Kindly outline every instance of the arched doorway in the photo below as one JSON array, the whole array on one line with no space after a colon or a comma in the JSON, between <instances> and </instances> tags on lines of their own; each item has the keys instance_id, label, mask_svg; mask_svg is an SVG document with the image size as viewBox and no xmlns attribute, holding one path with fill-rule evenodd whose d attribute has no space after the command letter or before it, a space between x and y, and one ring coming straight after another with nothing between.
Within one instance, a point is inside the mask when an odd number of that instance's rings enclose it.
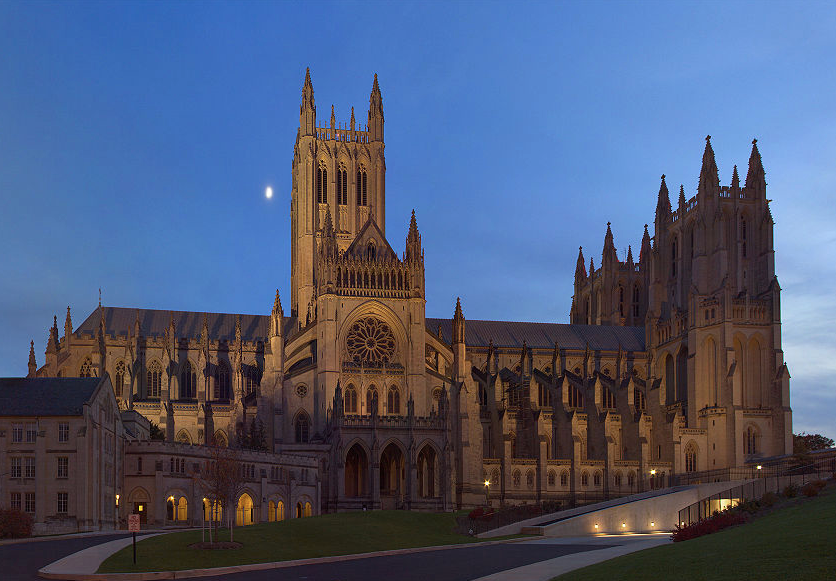
<instances>
[{"instance_id":1,"label":"arched doorway","mask_svg":"<svg viewBox=\"0 0 836 581\"><path fill-rule=\"evenodd\" d=\"M438 488L436 478L438 472L438 468L437 464L438 458L434 449L431 445L427 444L421 450L417 458L417 466L418 496L422 498L431 498L436 496Z\"/></svg>"},{"instance_id":2,"label":"arched doorway","mask_svg":"<svg viewBox=\"0 0 836 581\"><path fill-rule=\"evenodd\" d=\"M394 443L390 443L383 451L380 460L380 484L381 508L388 509L395 509L402 501L405 488L404 456L400 448Z\"/></svg>"},{"instance_id":3,"label":"arched doorway","mask_svg":"<svg viewBox=\"0 0 836 581\"><path fill-rule=\"evenodd\" d=\"M360 497L368 494L368 459L365 451L360 444L355 443L349 450L346 456L344 473L345 483L345 497Z\"/></svg>"},{"instance_id":4,"label":"arched doorway","mask_svg":"<svg viewBox=\"0 0 836 581\"><path fill-rule=\"evenodd\" d=\"M255 522L254 507L253 501L249 494L243 493L239 499L237 504L236 517L236 526L247 526L252 524Z\"/></svg>"}]
</instances>

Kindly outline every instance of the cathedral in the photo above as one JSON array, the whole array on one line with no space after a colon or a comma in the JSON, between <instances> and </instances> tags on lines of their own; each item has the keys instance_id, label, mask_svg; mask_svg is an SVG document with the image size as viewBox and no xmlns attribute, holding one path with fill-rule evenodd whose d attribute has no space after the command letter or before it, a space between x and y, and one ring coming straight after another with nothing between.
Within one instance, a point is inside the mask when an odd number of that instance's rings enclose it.
<instances>
[{"instance_id":1,"label":"cathedral","mask_svg":"<svg viewBox=\"0 0 836 581\"><path fill-rule=\"evenodd\" d=\"M461 300L451 306L452 318L427 318L425 308L424 252L414 211L404 245L396 251L386 236L384 110L376 74L365 123L337 122L332 108L329 122L319 121L309 70L302 89L298 129L292 155L291 294L284 306L277 292L269 315L187 312L101 306L74 328L69 307L61 337L56 318L50 330L44 365L39 368L30 350L29 377L110 377L118 407L137 412L158 426L172 444L240 446L257 425L269 452L310 460L316 470L321 511L387 508L446 510L493 501L509 504L630 494L680 475L736 466L792 451L789 375L781 350L780 289L774 270L773 225L760 153L754 141L743 185L735 165L730 186L721 186L710 138L706 138L697 194L689 199L681 186L675 208L662 175L652 235L645 226L638 256L619 257L608 225L599 264L579 250L569 324L466 320Z\"/></svg>"}]
</instances>

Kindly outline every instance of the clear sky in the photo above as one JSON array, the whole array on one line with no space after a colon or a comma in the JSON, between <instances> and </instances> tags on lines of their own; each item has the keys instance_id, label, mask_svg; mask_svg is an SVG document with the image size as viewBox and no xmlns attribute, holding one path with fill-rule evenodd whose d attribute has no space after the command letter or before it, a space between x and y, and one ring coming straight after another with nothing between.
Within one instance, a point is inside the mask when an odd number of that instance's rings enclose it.
<instances>
[{"instance_id":1,"label":"clear sky","mask_svg":"<svg viewBox=\"0 0 836 581\"><path fill-rule=\"evenodd\" d=\"M619 256L640 243L643 224L652 222L661 173L674 193L682 182L689 198L696 192L705 135L711 133L722 183L729 184L734 163L745 173L752 137L759 138L775 220L776 269L782 286L783 345L791 374L794 429L836 435L836 222L836 5L832 2L466 2L386 3L0 2L0 357L0 376L25 375L30 338L41 365L53 314L62 322L68 304L77 326L96 306L101 286L105 305L195 311L269 313L277 286L288 305L290 168L305 67L310 65L319 117L327 120L333 103L338 120L365 119L373 73L379 74L386 121L387 235L395 250L402 252L411 209L415 209L426 252L427 316L450 317L460 295L466 318L567 322L578 245L599 264L607 221L611 221ZM263 195L268 184L276 191L271 201Z\"/></svg>"}]
</instances>

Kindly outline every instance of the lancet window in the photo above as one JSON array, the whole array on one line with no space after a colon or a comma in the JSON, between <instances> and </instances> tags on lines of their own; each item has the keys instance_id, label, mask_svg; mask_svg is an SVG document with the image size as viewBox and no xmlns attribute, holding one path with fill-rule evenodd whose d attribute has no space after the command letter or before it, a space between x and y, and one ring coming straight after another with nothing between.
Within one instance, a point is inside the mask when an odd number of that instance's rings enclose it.
<instances>
[{"instance_id":1,"label":"lancet window","mask_svg":"<svg viewBox=\"0 0 836 581\"><path fill-rule=\"evenodd\" d=\"M213 398L217 400L228 400L230 396L230 375L229 368L225 362L221 361L216 367L215 372L215 380Z\"/></svg>"},{"instance_id":2,"label":"lancet window","mask_svg":"<svg viewBox=\"0 0 836 581\"><path fill-rule=\"evenodd\" d=\"M162 370L159 362L153 361L149 367L147 372L146 393L147 397L152 398L159 398L161 390L161 380Z\"/></svg>"},{"instance_id":3,"label":"lancet window","mask_svg":"<svg viewBox=\"0 0 836 581\"><path fill-rule=\"evenodd\" d=\"M181 369L179 397L181 399L194 399L196 396L196 386L197 380L196 375L190 362L186 361Z\"/></svg>"},{"instance_id":4,"label":"lancet window","mask_svg":"<svg viewBox=\"0 0 836 581\"><path fill-rule=\"evenodd\" d=\"M316 174L316 186L318 203L327 203L327 170L323 164L318 167Z\"/></svg>"},{"instance_id":5,"label":"lancet window","mask_svg":"<svg viewBox=\"0 0 836 581\"><path fill-rule=\"evenodd\" d=\"M337 203L341 205L347 205L348 193L347 172L344 166L341 165L337 171Z\"/></svg>"},{"instance_id":6,"label":"lancet window","mask_svg":"<svg viewBox=\"0 0 836 581\"><path fill-rule=\"evenodd\" d=\"M358 406L357 392L353 385L349 384L344 393L344 412L350 414L354 414L358 413L357 404Z\"/></svg>"},{"instance_id":7,"label":"lancet window","mask_svg":"<svg viewBox=\"0 0 836 581\"><path fill-rule=\"evenodd\" d=\"M389 414L400 414L400 394L398 388L395 386L391 386L388 391L387 398L387 410Z\"/></svg>"},{"instance_id":8,"label":"lancet window","mask_svg":"<svg viewBox=\"0 0 836 581\"><path fill-rule=\"evenodd\" d=\"M361 166L357 173L356 187L357 203L358 206L367 206L367 173L365 167Z\"/></svg>"}]
</instances>

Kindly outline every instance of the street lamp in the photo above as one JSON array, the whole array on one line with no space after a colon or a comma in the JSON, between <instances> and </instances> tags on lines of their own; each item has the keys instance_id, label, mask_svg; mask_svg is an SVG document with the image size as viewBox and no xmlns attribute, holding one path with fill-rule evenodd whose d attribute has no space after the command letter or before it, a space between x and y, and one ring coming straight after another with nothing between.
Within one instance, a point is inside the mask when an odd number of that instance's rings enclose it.
<instances>
[{"instance_id":1,"label":"street lamp","mask_svg":"<svg viewBox=\"0 0 836 581\"><path fill-rule=\"evenodd\" d=\"M484 482L485 490L486 502L486 506L490 507L490 503L489 490L490 482L487 478Z\"/></svg>"}]
</instances>

